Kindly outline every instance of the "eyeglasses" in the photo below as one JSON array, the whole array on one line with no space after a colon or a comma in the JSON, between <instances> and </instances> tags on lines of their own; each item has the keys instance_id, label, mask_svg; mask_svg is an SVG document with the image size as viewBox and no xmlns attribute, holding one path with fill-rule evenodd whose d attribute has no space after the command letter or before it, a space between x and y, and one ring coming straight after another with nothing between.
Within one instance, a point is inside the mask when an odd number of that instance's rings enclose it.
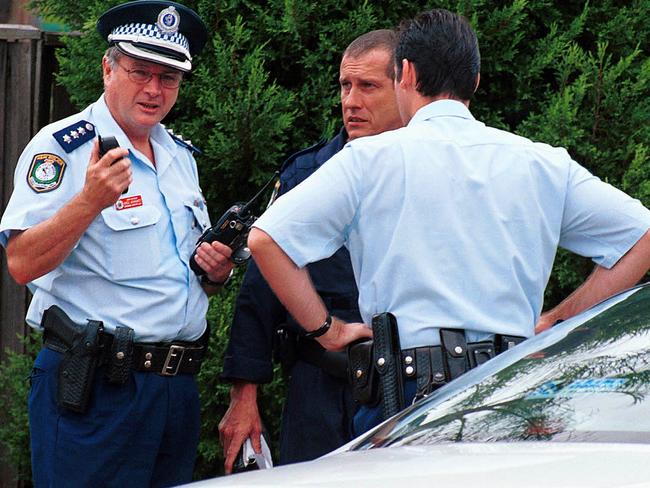
<instances>
[{"instance_id":1,"label":"eyeglasses","mask_svg":"<svg viewBox=\"0 0 650 488\"><path fill-rule=\"evenodd\" d=\"M154 76L158 76L163 87L171 89L179 87L183 77L182 73L178 72L167 72L156 74L143 69L128 69L116 62L124 71L126 71L130 80L138 84L145 84L150 82Z\"/></svg>"}]
</instances>

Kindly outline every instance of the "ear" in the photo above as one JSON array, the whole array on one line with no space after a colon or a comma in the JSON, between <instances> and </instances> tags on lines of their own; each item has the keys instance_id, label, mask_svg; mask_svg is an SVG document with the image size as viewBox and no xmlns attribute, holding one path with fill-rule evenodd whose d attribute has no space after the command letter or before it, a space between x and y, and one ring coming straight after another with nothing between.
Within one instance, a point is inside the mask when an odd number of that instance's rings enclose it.
<instances>
[{"instance_id":1,"label":"ear","mask_svg":"<svg viewBox=\"0 0 650 488\"><path fill-rule=\"evenodd\" d=\"M413 88L417 85L417 81L415 69L413 63L406 59L402 59L402 77L400 81L400 87L404 89Z\"/></svg>"},{"instance_id":2,"label":"ear","mask_svg":"<svg viewBox=\"0 0 650 488\"><path fill-rule=\"evenodd\" d=\"M474 91L474 93L476 92L479 86L480 82L480 73L478 73L476 79Z\"/></svg>"},{"instance_id":3,"label":"ear","mask_svg":"<svg viewBox=\"0 0 650 488\"><path fill-rule=\"evenodd\" d=\"M112 70L108 61L108 59L105 55L102 59L102 67L103 75L104 79L111 74Z\"/></svg>"}]
</instances>

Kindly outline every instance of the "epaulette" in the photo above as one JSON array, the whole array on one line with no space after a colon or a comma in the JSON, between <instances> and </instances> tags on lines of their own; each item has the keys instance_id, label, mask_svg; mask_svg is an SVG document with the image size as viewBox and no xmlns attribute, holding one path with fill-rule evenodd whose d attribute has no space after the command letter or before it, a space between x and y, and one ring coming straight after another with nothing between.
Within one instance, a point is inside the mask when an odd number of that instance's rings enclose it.
<instances>
[{"instance_id":1,"label":"epaulette","mask_svg":"<svg viewBox=\"0 0 650 488\"><path fill-rule=\"evenodd\" d=\"M280 168L280 172L283 172L289 164L290 164L298 157L306 153L317 151L327 143L327 139L323 138L320 141L313 145L297 152L288 157L284 162Z\"/></svg>"},{"instance_id":2,"label":"epaulette","mask_svg":"<svg viewBox=\"0 0 650 488\"><path fill-rule=\"evenodd\" d=\"M85 143L93 139L96 135L95 128L92 124L84 120L81 120L65 128L54 133L53 136L58 143L62 146L66 153L70 153Z\"/></svg>"},{"instance_id":3,"label":"epaulette","mask_svg":"<svg viewBox=\"0 0 650 488\"><path fill-rule=\"evenodd\" d=\"M174 134L173 130L169 128L164 128L168 133L177 144L191 151L191 152L195 152L199 154L203 154L201 150L193 145L190 140L186 140L180 135Z\"/></svg>"}]
</instances>

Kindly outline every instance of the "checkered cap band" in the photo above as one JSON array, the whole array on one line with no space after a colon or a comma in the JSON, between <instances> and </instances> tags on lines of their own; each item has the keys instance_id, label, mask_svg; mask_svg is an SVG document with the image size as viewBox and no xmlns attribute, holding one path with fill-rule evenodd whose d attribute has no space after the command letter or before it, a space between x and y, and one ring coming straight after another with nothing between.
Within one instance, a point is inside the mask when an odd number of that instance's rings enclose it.
<instances>
[{"instance_id":1,"label":"checkered cap band","mask_svg":"<svg viewBox=\"0 0 650 488\"><path fill-rule=\"evenodd\" d=\"M186 51L189 52L189 43L186 37L178 32L172 33L167 33L160 30L156 25L140 23L132 23L120 26L114 29L109 37L109 41L118 36L140 36L154 38L175 44L181 47Z\"/></svg>"}]
</instances>

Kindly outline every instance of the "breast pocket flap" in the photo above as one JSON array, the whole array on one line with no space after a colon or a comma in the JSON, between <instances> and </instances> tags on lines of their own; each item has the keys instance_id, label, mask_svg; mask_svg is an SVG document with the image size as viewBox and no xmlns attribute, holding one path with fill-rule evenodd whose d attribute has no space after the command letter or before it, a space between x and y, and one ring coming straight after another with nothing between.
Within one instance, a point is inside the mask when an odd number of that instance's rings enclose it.
<instances>
[{"instance_id":1,"label":"breast pocket flap","mask_svg":"<svg viewBox=\"0 0 650 488\"><path fill-rule=\"evenodd\" d=\"M151 205L146 205L136 208L119 211L112 207L102 211L102 216L107 226L115 231L122 231L140 228L156 224L160 220L161 214L157 208Z\"/></svg>"}]
</instances>

